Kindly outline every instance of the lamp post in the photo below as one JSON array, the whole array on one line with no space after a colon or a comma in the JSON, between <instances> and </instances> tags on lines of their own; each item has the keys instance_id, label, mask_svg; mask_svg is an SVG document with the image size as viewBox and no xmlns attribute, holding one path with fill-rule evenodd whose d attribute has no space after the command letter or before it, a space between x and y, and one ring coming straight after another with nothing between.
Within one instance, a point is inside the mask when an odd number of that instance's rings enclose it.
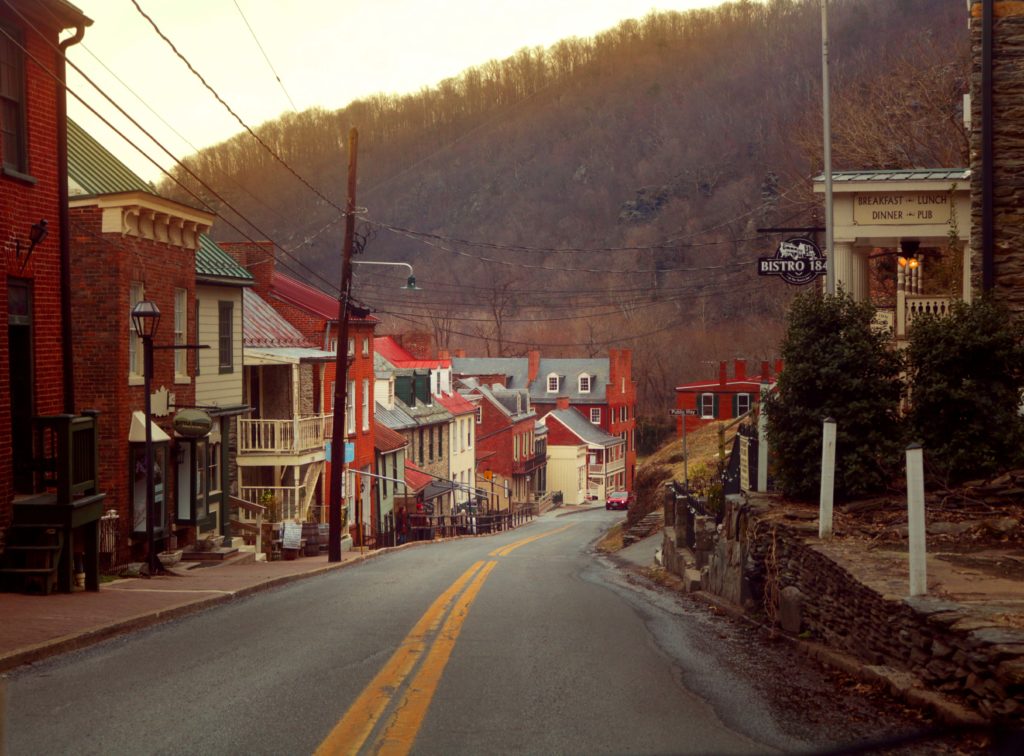
<instances>
[{"instance_id":1,"label":"lamp post","mask_svg":"<svg viewBox=\"0 0 1024 756\"><path fill-rule=\"evenodd\" d=\"M419 287L417 287L414 272L411 264L402 262L367 261L353 260L351 264L366 265L371 265L394 266L405 267L409 273L406 286L400 287L405 290L420 291Z\"/></svg>"},{"instance_id":2,"label":"lamp post","mask_svg":"<svg viewBox=\"0 0 1024 756\"><path fill-rule=\"evenodd\" d=\"M153 372L153 338L159 325L160 311L156 303L150 300L144 300L137 303L131 311L131 316L136 333L143 341L143 358L145 434L146 486L146 530L149 572L151 576L159 570L159 561L155 551L154 534L155 521L154 502L153 448L151 422L151 380Z\"/></svg>"}]
</instances>

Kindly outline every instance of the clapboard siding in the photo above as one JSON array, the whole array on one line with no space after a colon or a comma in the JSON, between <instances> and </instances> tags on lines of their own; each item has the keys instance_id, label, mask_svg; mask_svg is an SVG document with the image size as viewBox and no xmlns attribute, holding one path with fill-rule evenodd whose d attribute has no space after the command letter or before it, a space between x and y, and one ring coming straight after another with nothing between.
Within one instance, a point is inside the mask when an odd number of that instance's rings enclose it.
<instances>
[{"instance_id":1,"label":"clapboard siding","mask_svg":"<svg viewBox=\"0 0 1024 756\"><path fill-rule=\"evenodd\" d=\"M199 343L211 348L199 350L199 374L196 378L196 396L198 405L237 406L243 402L243 320L242 289L235 287L221 287L197 285L196 295L199 303L198 322ZM220 301L231 301L233 305L233 318L234 370L230 373L221 373L219 369L219 351L218 347L219 327L219 305Z\"/></svg>"}]
</instances>

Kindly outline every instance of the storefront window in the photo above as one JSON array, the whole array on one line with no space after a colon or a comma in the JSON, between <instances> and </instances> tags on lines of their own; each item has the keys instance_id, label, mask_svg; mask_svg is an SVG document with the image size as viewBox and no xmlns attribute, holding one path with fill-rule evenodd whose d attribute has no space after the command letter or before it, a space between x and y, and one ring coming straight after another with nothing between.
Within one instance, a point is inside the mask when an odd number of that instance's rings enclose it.
<instances>
[{"instance_id":1,"label":"storefront window","mask_svg":"<svg viewBox=\"0 0 1024 756\"><path fill-rule=\"evenodd\" d=\"M132 521L133 533L146 533L146 452L145 444L131 444L132 472ZM165 491L165 472L167 465L167 444L153 445L154 524L154 533L162 535L165 527L167 515Z\"/></svg>"}]
</instances>

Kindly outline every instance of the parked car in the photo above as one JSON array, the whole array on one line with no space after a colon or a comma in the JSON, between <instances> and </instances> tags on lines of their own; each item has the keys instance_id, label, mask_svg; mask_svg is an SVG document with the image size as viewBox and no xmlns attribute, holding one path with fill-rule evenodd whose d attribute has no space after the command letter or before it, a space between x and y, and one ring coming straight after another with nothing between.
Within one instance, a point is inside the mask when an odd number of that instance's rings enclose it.
<instances>
[{"instance_id":1,"label":"parked car","mask_svg":"<svg viewBox=\"0 0 1024 756\"><path fill-rule=\"evenodd\" d=\"M634 500L633 496L630 492L621 491L609 494L606 499L606 510L627 510Z\"/></svg>"}]
</instances>

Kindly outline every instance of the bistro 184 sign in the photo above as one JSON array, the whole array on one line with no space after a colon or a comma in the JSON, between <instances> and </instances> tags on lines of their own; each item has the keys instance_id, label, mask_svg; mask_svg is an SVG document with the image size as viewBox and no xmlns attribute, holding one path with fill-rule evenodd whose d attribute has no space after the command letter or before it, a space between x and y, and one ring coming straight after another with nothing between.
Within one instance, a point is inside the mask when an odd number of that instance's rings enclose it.
<instances>
[{"instance_id":1,"label":"bistro 184 sign","mask_svg":"<svg viewBox=\"0 0 1024 756\"><path fill-rule=\"evenodd\" d=\"M826 273L826 258L816 244L808 238L797 237L781 241L773 257L759 257L758 262L758 274L762 276L778 276L788 283L794 285L803 285Z\"/></svg>"}]
</instances>

